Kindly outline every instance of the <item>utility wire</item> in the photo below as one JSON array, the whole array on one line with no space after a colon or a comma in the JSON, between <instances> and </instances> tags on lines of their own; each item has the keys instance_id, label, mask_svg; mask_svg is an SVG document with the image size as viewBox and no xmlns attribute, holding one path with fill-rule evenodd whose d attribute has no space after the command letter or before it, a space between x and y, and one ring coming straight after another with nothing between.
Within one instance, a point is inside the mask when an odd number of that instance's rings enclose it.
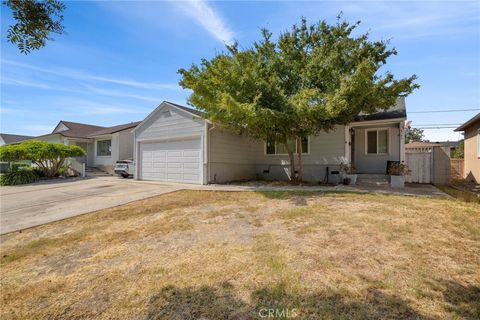
<instances>
[{"instance_id":1,"label":"utility wire","mask_svg":"<svg viewBox=\"0 0 480 320\"><path fill-rule=\"evenodd\" d=\"M415 128L424 130L427 129L454 129L458 127L458 126L441 126L437 127L415 127Z\"/></svg>"},{"instance_id":2,"label":"utility wire","mask_svg":"<svg viewBox=\"0 0 480 320\"><path fill-rule=\"evenodd\" d=\"M440 113L457 112L474 111L480 111L480 108L474 108L472 109L460 109L442 110L437 110L413 111L408 111L409 114L416 113Z\"/></svg>"},{"instance_id":3,"label":"utility wire","mask_svg":"<svg viewBox=\"0 0 480 320\"><path fill-rule=\"evenodd\" d=\"M460 123L446 123L442 124L441 123L437 124L419 124L415 125L415 127L422 126L426 127L431 126L459 126L462 124Z\"/></svg>"}]
</instances>

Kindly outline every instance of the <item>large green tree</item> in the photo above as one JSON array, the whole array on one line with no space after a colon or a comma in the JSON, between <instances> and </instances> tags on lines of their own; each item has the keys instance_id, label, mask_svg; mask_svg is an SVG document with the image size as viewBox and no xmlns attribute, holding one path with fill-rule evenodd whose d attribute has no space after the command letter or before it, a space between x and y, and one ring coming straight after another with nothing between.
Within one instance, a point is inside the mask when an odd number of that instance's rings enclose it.
<instances>
[{"instance_id":1,"label":"large green tree","mask_svg":"<svg viewBox=\"0 0 480 320\"><path fill-rule=\"evenodd\" d=\"M66 7L63 2L56 0L44 0L40 1L34 0L6 0L2 3L11 9L15 24L10 25L7 34L7 40L18 47L21 52L27 54L32 50L37 50L45 46L47 40L52 40L51 33L62 34L65 32L62 23L64 18L63 13Z\"/></svg>"},{"instance_id":2,"label":"large green tree","mask_svg":"<svg viewBox=\"0 0 480 320\"><path fill-rule=\"evenodd\" d=\"M309 136L333 129L335 125L349 123L360 111L368 113L394 105L398 96L410 94L418 85L414 83L416 76L396 80L390 71L379 71L386 63L388 58L398 52L393 48L388 48L388 41L371 41L368 34L353 35L360 22L352 24L338 18L336 24L331 25L324 21L309 25L304 18L299 25L294 25L290 31L281 33L277 39L273 39L272 33L263 28L261 39L248 48L242 49L237 45L227 46L227 50L210 59L202 59L200 65L193 64L189 69L180 69L182 87L193 90L188 103L206 112L206 117L219 125L239 134L246 134L254 138L283 144L289 156L291 180L302 180L301 140ZM298 178L295 174L295 161L292 140L297 142L299 164Z\"/></svg>"},{"instance_id":3,"label":"large green tree","mask_svg":"<svg viewBox=\"0 0 480 320\"><path fill-rule=\"evenodd\" d=\"M67 145L56 143L50 143L43 141L26 141L18 144L6 145L0 147L0 161L4 161L9 162L27 160L31 161L37 165L43 172L46 177L53 177L64 164L67 158L78 157L84 156L86 153L81 147L74 145Z\"/></svg>"}]
</instances>

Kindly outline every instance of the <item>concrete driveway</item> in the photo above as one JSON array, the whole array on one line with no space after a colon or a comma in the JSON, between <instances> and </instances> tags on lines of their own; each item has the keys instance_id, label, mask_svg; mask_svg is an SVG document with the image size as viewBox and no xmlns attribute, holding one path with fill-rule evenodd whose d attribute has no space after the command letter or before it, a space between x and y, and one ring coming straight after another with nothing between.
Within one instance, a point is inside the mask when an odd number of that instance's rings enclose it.
<instances>
[{"instance_id":1,"label":"concrete driveway","mask_svg":"<svg viewBox=\"0 0 480 320\"><path fill-rule=\"evenodd\" d=\"M95 177L97 178L61 181L52 181L22 186L0 187L0 206L1 210L0 223L0 234L7 233L86 213L119 205L149 197L182 189L180 185L145 184L129 179L124 179L116 177Z\"/></svg>"}]
</instances>

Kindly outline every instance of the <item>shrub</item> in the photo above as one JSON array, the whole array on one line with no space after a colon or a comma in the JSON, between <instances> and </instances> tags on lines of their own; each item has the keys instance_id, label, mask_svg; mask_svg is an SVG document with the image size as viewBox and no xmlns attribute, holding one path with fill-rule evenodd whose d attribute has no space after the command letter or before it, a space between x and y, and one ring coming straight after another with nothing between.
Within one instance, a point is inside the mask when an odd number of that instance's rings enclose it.
<instances>
[{"instance_id":1,"label":"shrub","mask_svg":"<svg viewBox=\"0 0 480 320\"><path fill-rule=\"evenodd\" d=\"M400 163L393 163L390 167L388 171L389 174L392 175L398 176L402 176L410 174L411 170L409 170L407 165Z\"/></svg>"},{"instance_id":2,"label":"shrub","mask_svg":"<svg viewBox=\"0 0 480 320\"><path fill-rule=\"evenodd\" d=\"M0 175L0 185L4 186L11 185L15 185L26 184L34 182L38 180L39 178L35 171L29 168L25 168L23 169L16 169Z\"/></svg>"},{"instance_id":3,"label":"shrub","mask_svg":"<svg viewBox=\"0 0 480 320\"><path fill-rule=\"evenodd\" d=\"M72 145L66 145L55 143L50 143L42 141L26 141L19 144L0 146L0 161L15 161L30 160L40 168L46 177L53 177L57 174L59 169L64 166L66 159L72 157L79 157L85 155L85 151L78 146Z\"/></svg>"},{"instance_id":4,"label":"shrub","mask_svg":"<svg viewBox=\"0 0 480 320\"><path fill-rule=\"evenodd\" d=\"M340 166L340 171L344 172L346 174L354 174L356 173L356 169L354 165L346 163L347 164L341 163Z\"/></svg>"}]
</instances>

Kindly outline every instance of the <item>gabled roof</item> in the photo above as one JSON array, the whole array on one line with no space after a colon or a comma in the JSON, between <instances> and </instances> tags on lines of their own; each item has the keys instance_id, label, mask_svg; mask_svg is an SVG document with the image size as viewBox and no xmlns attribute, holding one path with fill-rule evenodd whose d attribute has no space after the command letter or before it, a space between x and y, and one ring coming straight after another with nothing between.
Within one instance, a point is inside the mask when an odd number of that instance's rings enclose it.
<instances>
[{"instance_id":1,"label":"gabled roof","mask_svg":"<svg viewBox=\"0 0 480 320\"><path fill-rule=\"evenodd\" d=\"M480 113L477 114L477 115L470 119L459 127L454 130L455 131L466 131L464 130L475 122L479 120L480 120Z\"/></svg>"},{"instance_id":2,"label":"gabled roof","mask_svg":"<svg viewBox=\"0 0 480 320\"><path fill-rule=\"evenodd\" d=\"M395 105L384 111L381 111L369 114L361 113L354 118L354 121L362 121L383 120L401 118L406 118L407 116L406 108L405 103L405 97L398 97Z\"/></svg>"},{"instance_id":3,"label":"gabled roof","mask_svg":"<svg viewBox=\"0 0 480 320\"><path fill-rule=\"evenodd\" d=\"M4 143L6 144L17 143L34 137L31 136L20 135L10 134L0 133L0 136Z\"/></svg>"},{"instance_id":4,"label":"gabled roof","mask_svg":"<svg viewBox=\"0 0 480 320\"><path fill-rule=\"evenodd\" d=\"M191 113L200 117L203 117L205 114L206 113L192 108L187 107L177 104L171 102L165 101L167 103L171 105L181 109L187 112Z\"/></svg>"},{"instance_id":5,"label":"gabled roof","mask_svg":"<svg viewBox=\"0 0 480 320\"><path fill-rule=\"evenodd\" d=\"M80 123L65 121L64 122L63 120L59 122L59 126L62 122L68 129L68 130L59 131L55 132L55 130L51 133L59 134L66 137L77 138L88 138L89 135L93 134L93 133L102 129L105 129L105 127L99 126Z\"/></svg>"},{"instance_id":6,"label":"gabled roof","mask_svg":"<svg viewBox=\"0 0 480 320\"><path fill-rule=\"evenodd\" d=\"M98 136L102 135L111 134L125 130L134 128L142 122L140 121L136 121L138 122L133 122L125 124L118 125L99 130L90 135L90 137Z\"/></svg>"},{"instance_id":7,"label":"gabled roof","mask_svg":"<svg viewBox=\"0 0 480 320\"><path fill-rule=\"evenodd\" d=\"M170 106L193 115L193 116L202 118L205 114L204 112L187 107L170 102L166 101L164 101L154 110L139 124L131 131L135 131L141 127L158 112L163 108L166 106ZM207 121L209 120L205 119L203 119Z\"/></svg>"}]
</instances>

